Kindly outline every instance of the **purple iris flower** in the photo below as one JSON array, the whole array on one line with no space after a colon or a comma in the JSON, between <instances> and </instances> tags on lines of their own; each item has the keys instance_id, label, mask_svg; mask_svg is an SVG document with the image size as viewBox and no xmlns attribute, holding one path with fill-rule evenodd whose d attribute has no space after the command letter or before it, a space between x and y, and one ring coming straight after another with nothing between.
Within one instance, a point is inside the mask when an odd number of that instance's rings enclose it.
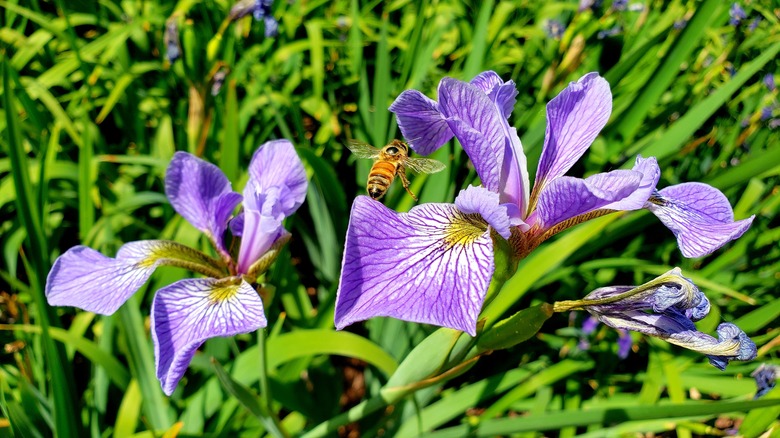
<instances>
[{"instance_id":1,"label":"purple iris flower","mask_svg":"<svg viewBox=\"0 0 780 438\"><path fill-rule=\"evenodd\" d=\"M85 246L72 247L56 260L47 279L46 296L51 305L70 306L105 315L113 314L144 284L158 266L176 266L202 274L208 277L181 280L158 290L153 300L151 318L157 373L164 392L171 395L196 351L208 338L252 332L267 325L262 300L253 286L259 276L266 270L290 235L282 226L282 220L297 210L304 200L308 183L304 168L291 143L286 140L275 140L262 145L253 156L249 168L249 179L242 195L232 191L230 181L217 166L184 152L176 152L167 170L165 180L166 195L174 209L194 226L206 234L219 254L218 259L172 241L152 240L129 242L120 248L114 259ZM243 200L243 210L230 225L233 234L241 236L240 248L235 260L225 245L224 236L234 210Z\"/></svg>"},{"instance_id":2,"label":"purple iris flower","mask_svg":"<svg viewBox=\"0 0 780 438\"><path fill-rule=\"evenodd\" d=\"M730 360L753 360L757 353L756 346L744 332L732 323L721 323L717 329L718 339L698 331L693 322L702 319L709 313L710 303L704 294L688 279L682 276L678 267L656 279L641 286L615 286L596 289L585 297L582 301L584 309L604 324L617 329L635 331L651 336L660 338L670 343L708 355L711 365L723 370Z\"/></svg>"},{"instance_id":3,"label":"purple iris flower","mask_svg":"<svg viewBox=\"0 0 780 438\"><path fill-rule=\"evenodd\" d=\"M525 155L515 128L508 123L518 93L512 81L504 82L495 72L483 72L468 83L449 78L440 80L437 102L414 90L404 91L391 106L403 134L417 154L428 155L456 136L474 165L483 186L464 189L453 204L423 204L401 215L366 197L356 198L351 212L335 315L337 329L379 315L455 328L475 335L477 318L494 270L493 249L495 239L507 239L517 261L551 236L574 225L610 212L643 209L652 201L652 211L686 243L683 253L692 257L707 254L744 232L752 219L734 228L730 205L726 210L710 186L675 186L656 192L660 171L655 159L638 157L632 170L617 170L580 179L564 175L587 150L611 115L611 94L608 83L594 72L572 83L547 105L548 129L532 192L530 187ZM697 196L706 202L699 206Z\"/></svg>"},{"instance_id":4,"label":"purple iris flower","mask_svg":"<svg viewBox=\"0 0 780 438\"><path fill-rule=\"evenodd\" d=\"M747 18L747 16L743 8L739 4L735 2L731 6L729 10L729 15L730 17L729 24L736 27L741 23L741 21Z\"/></svg>"},{"instance_id":5,"label":"purple iris flower","mask_svg":"<svg viewBox=\"0 0 780 438\"><path fill-rule=\"evenodd\" d=\"M627 358L633 346L633 341L628 331L622 329L618 329L618 343L617 341L618 349L617 356L621 359ZM581 331L584 336L588 336L594 332L600 323L599 319L591 315L590 315L583 322ZM587 350L590 348L590 344L585 337L580 339L578 346L581 350Z\"/></svg>"}]
</instances>

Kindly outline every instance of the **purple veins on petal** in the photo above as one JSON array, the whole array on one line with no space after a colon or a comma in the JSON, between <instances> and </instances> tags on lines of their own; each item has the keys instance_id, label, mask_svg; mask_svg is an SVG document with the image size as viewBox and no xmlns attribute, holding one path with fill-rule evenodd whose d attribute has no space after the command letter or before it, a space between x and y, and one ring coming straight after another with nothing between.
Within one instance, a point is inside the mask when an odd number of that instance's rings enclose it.
<instances>
[{"instance_id":1,"label":"purple veins on petal","mask_svg":"<svg viewBox=\"0 0 780 438\"><path fill-rule=\"evenodd\" d=\"M222 237L233 210L241 201L241 195L232 191L230 182L224 174L218 167L195 156L185 152L176 152L166 171L165 184L166 195L176 211L194 226L208 235L217 245L219 250L225 252Z\"/></svg>"},{"instance_id":2,"label":"purple veins on petal","mask_svg":"<svg viewBox=\"0 0 780 438\"><path fill-rule=\"evenodd\" d=\"M335 324L339 330L355 322L381 316L453 328L475 335L477 318L494 270L493 245L488 229L488 224L475 215L465 214L451 204L424 204L414 207L407 213L396 213L380 203L360 195L353 203L348 230L336 305Z\"/></svg>"},{"instance_id":3,"label":"purple veins on petal","mask_svg":"<svg viewBox=\"0 0 780 438\"><path fill-rule=\"evenodd\" d=\"M544 145L537 172L535 190L541 190L544 183L565 174L586 151L606 124L611 113L612 99L609 83L596 73L589 73L576 82L572 82L557 96L547 104L547 125Z\"/></svg>"},{"instance_id":4,"label":"purple veins on petal","mask_svg":"<svg viewBox=\"0 0 780 438\"><path fill-rule=\"evenodd\" d=\"M727 198L718 190L706 184L692 182L670 186L659 191L648 201L646 208L658 217L664 225L672 231L684 256L689 258L706 256L729 242L741 236L750 226L755 216L734 222L733 211Z\"/></svg>"},{"instance_id":5,"label":"purple veins on petal","mask_svg":"<svg viewBox=\"0 0 780 438\"><path fill-rule=\"evenodd\" d=\"M104 315L113 314L144 284L154 271L162 262L162 257L156 256L155 251L164 248L165 241L137 241L123 245L118 252L116 258L110 258L86 246L75 246L57 258L48 276L45 291L48 303L55 306L69 306Z\"/></svg>"},{"instance_id":6,"label":"purple veins on petal","mask_svg":"<svg viewBox=\"0 0 780 438\"><path fill-rule=\"evenodd\" d=\"M255 290L245 281L239 278L226 279L185 279L160 289L155 296L152 307L151 319L152 323L152 334L155 350L157 376L166 395L172 394L187 368L196 351L207 339L218 336L226 337L252 332L267 325L261 298Z\"/></svg>"},{"instance_id":7,"label":"purple veins on petal","mask_svg":"<svg viewBox=\"0 0 780 438\"><path fill-rule=\"evenodd\" d=\"M271 188L278 187L280 191L281 208L284 215L288 216L295 212L305 200L308 183L305 169L294 147L290 141L283 139L270 141L261 145L254 154L249 167L250 180L257 186L258 192L264 193Z\"/></svg>"},{"instance_id":8,"label":"purple veins on petal","mask_svg":"<svg viewBox=\"0 0 780 438\"><path fill-rule=\"evenodd\" d=\"M420 155L429 155L439 149L442 145L451 140L454 135L445 120L445 116L441 113L438 103L416 90L406 90L400 94L390 106L389 111L395 113L399 127L403 135L408 141L411 148Z\"/></svg>"},{"instance_id":9,"label":"purple veins on petal","mask_svg":"<svg viewBox=\"0 0 780 438\"><path fill-rule=\"evenodd\" d=\"M510 117L515 105L518 93L514 81L511 80L504 82L497 73L490 71L486 71L473 78L469 83L485 93L499 110L504 119Z\"/></svg>"}]
</instances>

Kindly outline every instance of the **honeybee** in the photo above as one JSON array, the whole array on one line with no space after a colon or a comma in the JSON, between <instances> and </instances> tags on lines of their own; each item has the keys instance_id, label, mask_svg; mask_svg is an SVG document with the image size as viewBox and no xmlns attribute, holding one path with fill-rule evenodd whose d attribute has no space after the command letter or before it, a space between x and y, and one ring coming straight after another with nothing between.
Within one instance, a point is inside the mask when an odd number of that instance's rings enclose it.
<instances>
[{"instance_id":1,"label":"honeybee","mask_svg":"<svg viewBox=\"0 0 780 438\"><path fill-rule=\"evenodd\" d=\"M443 170L446 166L442 163L433 159L409 157L409 146L402 141L395 139L381 149L357 140L350 140L347 146L357 158L373 159L374 163L369 173L367 184L367 192L372 199L379 200L386 192L396 176L401 179L403 187L415 201L419 200L409 188L410 184L406 176L406 168L418 173L435 173Z\"/></svg>"}]
</instances>

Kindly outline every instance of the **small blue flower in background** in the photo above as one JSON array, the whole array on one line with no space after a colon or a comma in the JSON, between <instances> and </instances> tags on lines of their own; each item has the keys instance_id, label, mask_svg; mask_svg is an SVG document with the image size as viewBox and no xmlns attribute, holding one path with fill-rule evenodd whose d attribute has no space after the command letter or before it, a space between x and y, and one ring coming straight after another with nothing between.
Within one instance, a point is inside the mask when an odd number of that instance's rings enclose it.
<instances>
[{"instance_id":1,"label":"small blue flower in background","mask_svg":"<svg viewBox=\"0 0 780 438\"><path fill-rule=\"evenodd\" d=\"M761 23L762 19L759 15L751 20L751 22L748 27L748 30L751 32L755 31Z\"/></svg>"},{"instance_id":2,"label":"small blue flower in background","mask_svg":"<svg viewBox=\"0 0 780 438\"><path fill-rule=\"evenodd\" d=\"M689 21L685 19L681 19L676 21L675 21L673 25L673 28L677 30L681 30L685 28L687 26L688 22Z\"/></svg>"},{"instance_id":3,"label":"small blue flower in background","mask_svg":"<svg viewBox=\"0 0 780 438\"><path fill-rule=\"evenodd\" d=\"M610 29L599 31L597 34L597 38L600 39L604 39L608 37L619 35L622 31L622 27L619 25L617 25Z\"/></svg>"},{"instance_id":4,"label":"small blue flower in background","mask_svg":"<svg viewBox=\"0 0 780 438\"><path fill-rule=\"evenodd\" d=\"M770 92L772 92L776 90L776 84L774 76L775 75L771 73L767 73L763 78L763 83Z\"/></svg>"},{"instance_id":5,"label":"small blue flower in background","mask_svg":"<svg viewBox=\"0 0 780 438\"><path fill-rule=\"evenodd\" d=\"M628 7L628 0L613 0L612 4L612 8L617 11L623 11L627 9Z\"/></svg>"},{"instance_id":6,"label":"small blue flower in background","mask_svg":"<svg viewBox=\"0 0 780 438\"><path fill-rule=\"evenodd\" d=\"M780 374L780 366L766 364L762 364L750 375L755 378L757 390L754 398L757 399L761 397L773 389L776 384L776 380Z\"/></svg>"},{"instance_id":7,"label":"small blue flower in background","mask_svg":"<svg viewBox=\"0 0 780 438\"><path fill-rule=\"evenodd\" d=\"M563 35L566 29L565 25L559 20L551 19L553 20L547 20L544 26L545 32L549 38L556 39L560 39Z\"/></svg>"},{"instance_id":8,"label":"small blue flower in background","mask_svg":"<svg viewBox=\"0 0 780 438\"><path fill-rule=\"evenodd\" d=\"M296 211L304 200L308 184L304 168L292 144L286 140L275 140L262 145L255 153L249 167L249 180L242 195L232 191L230 181L217 166L184 152L175 154L166 172L165 183L166 195L176 211L209 238L221 259L217 259L172 241L152 240L129 242L120 248L115 258L110 258L86 246L74 246L56 260L48 276L45 292L49 305L70 306L105 315L113 314L144 284L159 265L175 266L202 274L207 277L181 280L158 290L153 299L151 321L158 377L165 393L171 395L196 351L208 338L252 332L267 325L261 297L252 285L274 260L280 247L289 240L290 234L282 227L282 220ZM242 236L237 258L233 259L223 239L229 223L234 236ZM231 221L233 211L243 200L243 210Z\"/></svg>"},{"instance_id":9,"label":"small blue flower in background","mask_svg":"<svg viewBox=\"0 0 780 438\"><path fill-rule=\"evenodd\" d=\"M590 344L585 337L595 332L600 322L596 317L589 315L583 322L581 332L583 336L578 343L578 348L581 350L590 350ZM633 346L633 341L628 331L621 329L617 329L618 336L618 340L617 344L618 348L617 355L620 359L626 359L628 356Z\"/></svg>"},{"instance_id":10,"label":"small blue flower in background","mask_svg":"<svg viewBox=\"0 0 780 438\"><path fill-rule=\"evenodd\" d=\"M739 4L735 2L731 6L729 10L729 15L730 17L729 24L736 27L741 23L741 21L747 18L747 16L743 8Z\"/></svg>"},{"instance_id":11,"label":"small blue flower in background","mask_svg":"<svg viewBox=\"0 0 780 438\"><path fill-rule=\"evenodd\" d=\"M166 48L166 58L171 64L181 57L181 50L178 24L176 17L171 17L166 21L164 35L164 41Z\"/></svg>"},{"instance_id":12,"label":"small blue flower in background","mask_svg":"<svg viewBox=\"0 0 780 438\"><path fill-rule=\"evenodd\" d=\"M762 108L760 118L761 121L765 121L770 119L771 118L773 114L774 107L773 105L769 105Z\"/></svg>"}]
</instances>

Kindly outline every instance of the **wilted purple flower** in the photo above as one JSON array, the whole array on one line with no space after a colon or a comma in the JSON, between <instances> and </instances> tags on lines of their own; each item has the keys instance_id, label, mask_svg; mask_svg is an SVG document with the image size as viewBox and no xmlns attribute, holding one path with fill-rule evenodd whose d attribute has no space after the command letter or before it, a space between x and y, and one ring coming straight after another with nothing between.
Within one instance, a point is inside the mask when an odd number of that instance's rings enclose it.
<instances>
[{"instance_id":1,"label":"wilted purple flower","mask_svg":"<svg viewBox=\"0 0 780 438\"><path fill-rule=\"evenodd\" d=\"M305 170L291 143L286 140L276 140L262 145L253 156L249 169L249 180L243 192L243 211L239 216L241 225L230 224L242 236L237 259L233 260L225 245L223 237L234 209L242 200L242 195L232 191L230 182L218 167L185 152L176 152L167 170L165 181L167 197L177 212L209 237L221 258L217 260L198 251L171 241L153 240L130 242L120 248L114 259L85 246L71 248L56 260L47 279L46 296L51 305L70 306L105 315L113 314L144 284L158 266L176 266L206 275L208 278L184 279L158 290L153 300L151 318L157 373L164 392L171 395L196 351L208 338L252 332L267 325L262 300L252 285L276 257L279 247L289 239L289 233L282 227L282 220L296 210L304 200L307 184Z\"/></svg>"},{"instance_id":2,"label":"wilted purple flower","mask_svg":"<svg viewBox=\"0 0 780 438\"><path fill-rule=\"evenodd\" d=\"M763 83L770 92L772 92L776 90L776 84L774 76L772 73L768 73L764 76L763 81Z\"/></svg>"},{"instance_id":3,"label":"wilted purple flower","mask_svg":"<svg viewBox=\"0 0 780 438\"><path fill-rule=\"evenodd\" d=\"M736 27L740 24L743 19L748 18L744 10L738 3L734 2L731 6L729 10L729 15L730 17L729 24Z\"/></svg>"},{"instance_id":4,"label":"wilted purple flower","mask_svg":"<svg viewBox=\"0 0 780 438\"><path fill-rule=\"evenodd\" d=\"M600 31L596 34L598 39L602 39L620 34L622 31L622 27L619 25L617 25L612 28L607 30L604 30Z\"/></svg>"},{"instance_id":5,"label":"wilted purple flower","mask_svg":"<svg viewBox=\"0 0 780 438\"><path fill-rule=\"evenodd\" d=\"M754 398L757 399L763 396L775 387L777 378L780 373L780 366L765 364L761 364L756 370L751 373L751 376L755 378L757 390Z\"/></svg>"},{"instance_id":6,"label":"wilted purple flower","mask_svg":"<svg viewBox=\"0 0 780 438\"><path fill-rule=\"evenodd\" d=\"M178 24L175 17L172 17L166 21L164 35L164 41L166 48L166 57L171 64L181 57L181 51Z\"/></svg>"},{"instance_id":7,"label":"wilted purple flower","mask_svg":"<svg viewBox=\"0 0 780 438\"><path fill-rule=\"evenodd\" d=\"M717 327L718 339L698 331L693 323L703 318L709 313L710 305L705 295L688 279L683 277L678 267L665 274L641 286L615 286L596 289L581 300L582 307L605 324L616 329L636 331L707 355L712 365L723 370L730 360L751 360L756 357L756 346L744 332L732 323L722 323Z\"/></svg>"},{"instance_id":8,"label":"wilted purple flower","mask_svg":"<svg viewBox=\"0 0 780 438\"><path fill-rule=\"evenodd\" d=\"M565 25L561 21L557 20L547 20L544 26L545 32L549 38L556 39L560 39L563 35L566 29Z\"/></svg>"},{"instance_id":9,"label":"wilted purple flower","mask_svg":"<svg viewBox=\"0 0 780 438\"><path fill-rule=\"evenodd\" d=\"M273 0L239 0L231 9L229 13L229 19L234 21L244 17L251 13L257 21L264 21L265 27L265 37L272 37L278 35L278 22L273 18L271 9L273 4Z\"/></svg>"}]
</instances>

